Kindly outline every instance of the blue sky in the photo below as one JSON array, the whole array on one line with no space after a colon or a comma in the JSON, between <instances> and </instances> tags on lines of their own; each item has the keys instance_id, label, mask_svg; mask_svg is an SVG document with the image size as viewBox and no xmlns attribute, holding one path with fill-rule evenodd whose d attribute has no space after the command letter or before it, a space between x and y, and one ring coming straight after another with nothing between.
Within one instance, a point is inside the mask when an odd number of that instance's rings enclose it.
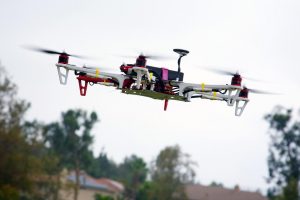
<instances>
[{"instance_id":1,"label":"blue sky","mask_svg":"<svg viewBox=\"0 0 300 200\"><path fill-rule=\"evenodd\" d=\"M264 115L272 111L273 107L279 104L297 109L299 108L300 64L299 50L300 46L300 1L263 0L243 1L234 0L188 1L171 0L161 1L155 0L67 1L52 0L48 1L7 1L1 0L0 7L0 60L19 87L19 96L31 102L32 106L27 116L30 119L37 118L45 122L50 122L59 118L61 112L71 108L80 108L97 111L101 120L93 132L95 136L94 151L97 155L103 147L108 155L117 162L133 153L143 157L149 163L165 146L177 144L197 162L197 180L204 184L214 181L221 182L230 188L239 183L242 189L255 190L259 188L264 191L267 186L264 179L267 175L267 160L269 138L267 134L268 125L263 119ZM200 66L217 66L223 69L238 70L246 76L254 77L266 81L256 83L249 81L243 81L249 87L283 93L285 95L273 96L250 94L250 102L241 118L235 117L233 108L226 106L225 102L219 102L197 99L190 103L176 102L171 101L167 112L163 112L163 102L141 97L125 95L111 88L97 86L89 87L87 97L80 97L76 78L71 74L68 86L59 85L55 64L57 57L34 53L19 47L25 44L31 44L58 50L65 50L70 53L88 55L99 58L95 60L79 60L71 58L70 62L78 65L87 64L98 65L117 69L123 62L131 63L135 60L121 58L114 55L136 55L141 52L152 52L173 56L173 60L147 62L151 65L176 69L176 55L172 52L172 48L182 48L190 50L190 54L182 60L182 68L187 82L214 84L230 84L230 77L216 75L204 70Z\"/></svg>"}]
</instances>

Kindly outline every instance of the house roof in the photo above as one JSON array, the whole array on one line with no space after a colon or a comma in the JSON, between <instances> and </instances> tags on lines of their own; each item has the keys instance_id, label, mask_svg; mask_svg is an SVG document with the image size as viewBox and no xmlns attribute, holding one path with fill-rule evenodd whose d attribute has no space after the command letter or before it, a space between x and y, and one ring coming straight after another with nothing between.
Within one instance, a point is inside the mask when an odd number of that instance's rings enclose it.
<instances>
[{"instance_id":1,"label":"house roof","mask_svg":"<svg viewBox=\"0 0 300 200\"><path fill-rule=\"evenodd\" d=\"M252 192L240 191L238 187L234 189L229 189L220 187L210 186L205 186L198 184L195 184L191 185L187 185L186 188L186 193L188 197L189 200L266 200L268 199L260 194L260 193L256 192Z\"/></svg>"},{"instance_id":2,"label":"house roof","mask_svg":"<svg viewBox=\"0 0 300 200\"><path fill-rule=\"evenodd\" d=\"M80 171L79 182L80 180L80 187L85 188L89 188L98 190L102 190L113 193L119 193L124 191L124 187L122 183L106 178L101 178L97 179L90 176L85 172L84 171ZM75 172L73 171L68 174L67 179L70 181L75 182L76 180Z\"/></svg>"},{"instance_id":3,"label":"house roof","mask_svg":"<svg viewBox=\"0 0 300 200\"><path fill-rule=\"evenodd\" d=\"M108 188L112 191L118 192L122 192L124 191L124 187L122 183L121 185L121 183L110 179L104 178L98 178L100 179L96 179L97 183L107 186L107 188Z\"/></svg>"},{"instance_id":4,"label":"house roof","mask_svg":"<svg viewBox=\"0 0 300 200\"><path fill-rule=\"evenodd\" d=\"M80 187L87 188L95 189L98 190L102 190L109 191L109 189L106 185L98 183L96 180L84 172L81 171L79 175L79 177ZM76 176L74 171L72 171L67 177L68 180L74 182L76 181Z\"/></svg>"}]
</instances>

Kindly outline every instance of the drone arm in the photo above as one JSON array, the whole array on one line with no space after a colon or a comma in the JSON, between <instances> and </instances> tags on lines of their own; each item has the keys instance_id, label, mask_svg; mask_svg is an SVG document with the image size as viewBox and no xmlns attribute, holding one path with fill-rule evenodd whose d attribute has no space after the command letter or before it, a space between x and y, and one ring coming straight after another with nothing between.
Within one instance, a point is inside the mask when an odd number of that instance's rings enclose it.
<instances>
[{"instance_id":1,"label":"drone arm","mask_svg":"<svg viewBox=\"0 0 300 200\"><path fill-rule=\"evenodd\" d=\"M227 98L228 100L228 95L222 94L216 91L205 92L201 91L202 92L198 91L190 91L186 93L187 102L188 101L190 101L192 97L193 98L199 98L213 100L226 101Z\"/></svg>"},{"instance_id":2,"label":"drone arm","mask_svg":"<svg viewBox=\"0 0 300 200\"><path fill-rule=\"evenodd\" d=\"M191 96L191 98L195 98L198 97L203 99L218 100L222 100L226 101L231 100L228 97L228 96L222 94L218 94L215 92L214 92L210 94L200 94ZM236 102L235 111L235 116L241 116L245 108L249 101L249 99L240 97L239 97L233 102Z\"/></svg>"},{"instance_id":3,"label":"drone arm","mask_svg":"<svg viewBox=\"0 0 300 200\"><path fill-rule=\"evenodd\" d=\"M235 90L239 91L242 90L242 87L238 86L228 85L207 85L203 83L199 84L189 83L180 82L176 81L171 81L171 85L179 87L179 95L183 96L185 91L189 90L198 91L205 92L225 90Z\"/></svg>"},{"instance_id":4,"label":"drone arm","mask_svg":"<svg viewBox=\"0 0 300 200\"><path fill-rule=\"evenodd\" d=\"M56 65L59 72L60 72L60 68L65 68L67 73L65 75L61 73L59 73L60 80L61 84L66 84L66 79L64 82L63 79L65 76L67 80L68 71L71 70L84 73L89 76L98 78L99 77L110 77L114 79L118 82L118 87L120 90L123 86L123 81L129 77L119 74L110 73L102 72L100 73L99 69L93 69L78 67L75 65L65 64L57 63Z\"/></svg>"},{"instance_id":5,"label":"drone arm","mask_svg":"<svg viewBox=\"0 0 300 200\"><path fill-rule=\"evenodd\" d=\"M215 91L209 92L203 92L191 91L186 94L187 100L188 101L190 101L191 98L198 98L214 100L218 100L223 101L232 102L232 104L228 104L229 106L233 106L235 102L236 103L235 110L235 115L237 116L241 116L249 100L248 98L239 97L235 97L231 98L230 95L222 94Z\"/></svg>"},{"instance_id":6,"label":"drone arm","mask_svg":"<svg viewBox=\"0 0 300 200\"><path fill-rule=\"evenodd\" d=\"M191 98L198 98L214 100L226 101L228 106L232 106L236 103L235 111L235 115L237 116L241 116L246 106L250 99L246 98L240 97L240 93L243 87L231 85L205 85L204 83L200 84L186 83L175 81L174 81L170 83L175 86L179 87L179 95L185 97L187 102L191 100ZM222 90L225 90L225 92L221 93Z\"/></svg>"}]
</instances>

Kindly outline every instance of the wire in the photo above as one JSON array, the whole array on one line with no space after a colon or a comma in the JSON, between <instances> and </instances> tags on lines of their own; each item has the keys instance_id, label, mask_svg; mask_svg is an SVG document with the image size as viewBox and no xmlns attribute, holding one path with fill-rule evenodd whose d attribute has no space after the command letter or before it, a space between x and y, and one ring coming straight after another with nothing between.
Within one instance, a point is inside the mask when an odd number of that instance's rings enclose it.
<instances>
[{"instance_id":1,"label":"wire","mask_svg":"<svg viewBox=\"0 0 300 200\"><path fill-rule=\"evenodd\" d=\"M221 89L221 91L217 91L222 94L226 94L227 90L226 88L223 93Z\"/></svg>"}]
</instances>

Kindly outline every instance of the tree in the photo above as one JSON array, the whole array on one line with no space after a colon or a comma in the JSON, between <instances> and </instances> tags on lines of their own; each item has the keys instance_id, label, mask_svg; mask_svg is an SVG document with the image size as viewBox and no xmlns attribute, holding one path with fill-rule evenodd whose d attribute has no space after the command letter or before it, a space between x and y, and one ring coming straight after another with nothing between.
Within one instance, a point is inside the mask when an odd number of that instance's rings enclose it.
<instances>
[{"instance_id":1,"label":"tree","mask_svg":"<svg viewBox=\"0 0 300 200\"><path fill-rule=\"evenodd\" d=\"M87 166L86 167L87 172L94 177L98 178L103 177L114 179L118 179L118 175L119 175L118 171L118 167L116 163L112 160L108 158L107 153L103 152L101 152L97 158L93 159L93 161L91 165Z\"/></svg>"},{"instance_id":2,"label":"tree","mask_svg":"<svg viewBox=\"0 0 300 200\"><path fill-rule=\"evenodd\" d=\"M22 132L26 137L26 142L32 146L39 146L38 150L33 152L34 156L38 158L43 164L43 174L39 175L36 179L37 184L36 189L39 190L41 198L44 199L47 197L47 199L60 200L61 198L60 191L67 188L67 184L64 184L61 178L62 170L59 164L59 157L53 153L52 149L50 149L44 144L43 129L44 125L36 120L32 121L26 121L23 126Z\"/></svg>"},{"instance_id":3,"label":"tree","mask_svg":"<svg viewBox=\"0 0 300 200\"><path fill-rule=\"evenodd\" d=\"M183 153L178 145L174 146L167 147L160 152L156 159L153 163L151 169L151 181L144 184L140 191L137 199L143 199L160 200L158 199L182 200L187 199L185 192L185 184L192 183L194 182L195 173L192 167L195 163L190 160L190 155Z\"/></svg>"},{"instance_id":4,"label":"tree","mask_svg":"<svg viewBox=\"0 0 300 200\"><path fill-rule=\"evenodd\" d=\"M268 182L273 186L268 190L268 195L270 198L284 200L299 200L299 192L298 192L300 176L300 123L299 119L294 120L292 110L281 107L276 107L272 113L268 114L265 118L269 123L270 127L270 131L271 141L269 148L269 152L268 163L269 173Z\"/></svg>"},{"instance_id":5,"label":"tree","mask_svg":"<svg viewBox=\"0 0 300 200\"><path fill-rule=\"evenodd\" d=\"M4 69L0 63L0 156L1 160L0 165L0 199L16 199L19 197L20 191L28 191L31 189L30 184L30 179L27 177L29 168L25 169L21 166L25 163L30 159L25 152L29 150L24 138L22 137L21 130L21 122L25 113L29 106L29 104L22 100L18 100L16 96L17 92L17 88L15 84L11 82Z\"/></svg>"},{"instance_id":6,"label":"tree","mask_svg":"<svg viewBox=\"0 0 300 200\"><path fill-rule=\"evenodd\" d=\"M17 98L17 87L10 79L1 65L0 68L0 199L8 199L10 200L22 198L39 199L45 199L45 194L38 189L39 182L39 178L47 174L47 170L51 165L46 161L50 159L44 155L44 145L39 141L28 137L24 129L26 123L24 117L25 114L29 107L29 103L23 100ZM51 158L51 162L51 163L55 164L55 159ZM50 199L51 194L46 197Z\"/></svg>"},{"instance_id":7,"label":"tree","mask_svg":"<svg viewBox=\"0 0 300 200\"><path fill-rule=\"evenodd\" d=\"M209 186L214 187L218 187L223 188L224 187L222 183L217 183L219 182L212 181Z\"/></svg>"},{"instance_id":8,"label":"tree","mask_svg":"<svg viewBox=\"0 0 300 200\"><path fill-rule=\"evenodd\" d=\"M120 164L118 170L119 168L119 178L125 185L125 193L124 195L130 199L136 199L136 196L139 189L141 185L145 182L148 170L147 169L146 164L143 159L136 156L137 155L133 155L125 158L123 163Z\"/></svg>"},{"instance_id":9,"label":"tree","mask_svg":"<svg viewBox=\"0 0 300 200\"><path fill-rule=\"evenodd\" d=\"M94 111L89 114L85 111L78 109L76 110L69 110L62 113L61 122L55 122L45 126L43 134L45 138L45 142L50 146L54 154L58 156L60 159L59 165L61 168L66 167L75 170L76 177L76 181L74 189L74 199L77 200L79 187L79 179L80 169L85 167L92 162L93 157L90 152L89 148L93 141L93 138L90 133L94 125L98 120L97 114Z\"/></svg>"},{"instance_id":10,"label":"tree","mask_svg":"<svg viewBox=\"0 0 300 200\"><path fill-rule=\"evenodd\" d=\"M12 83L10 79L7 75L5 70L0 63L0 130L2 133L6 133L14 131L20 131L22 126L23 118L25 113L28 109L30 105L30 104L23 100L17 98L17 86L13 83Z\"/></svg>"}]
</instances>

